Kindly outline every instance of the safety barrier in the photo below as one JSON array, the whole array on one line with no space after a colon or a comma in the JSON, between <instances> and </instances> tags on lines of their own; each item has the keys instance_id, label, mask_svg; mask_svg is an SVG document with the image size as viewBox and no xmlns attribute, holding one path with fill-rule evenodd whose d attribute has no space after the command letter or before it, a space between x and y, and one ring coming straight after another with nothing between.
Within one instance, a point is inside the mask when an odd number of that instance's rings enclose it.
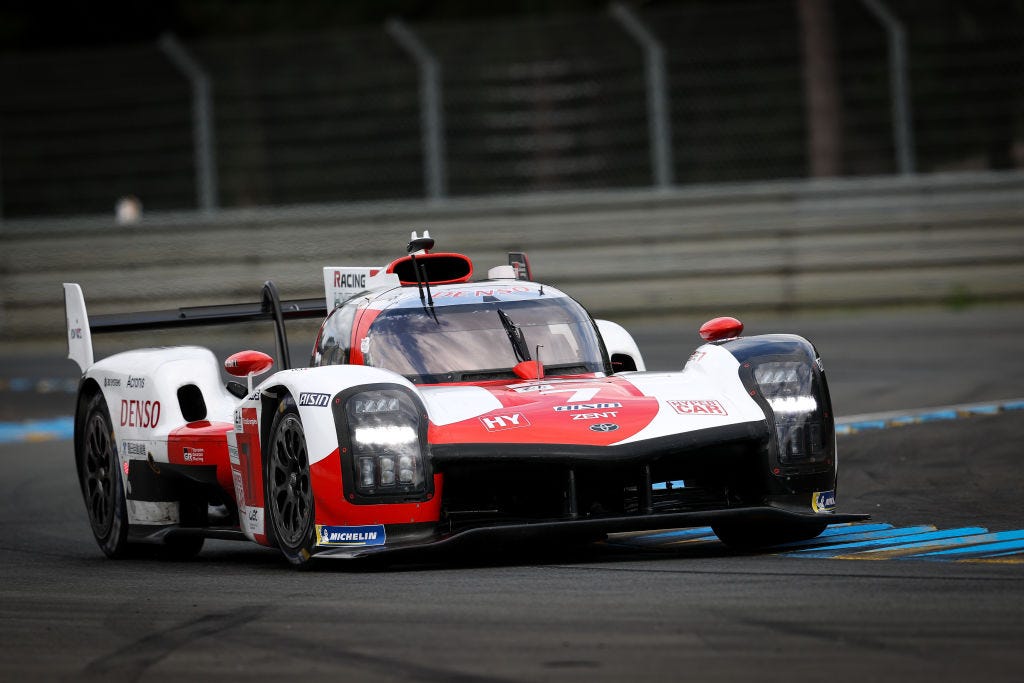
<instances>
[{"instance_id":1,"label":"safety barrier","mask_svg":"<svg viewBox=\"0 0 1024 683\"><path fill-rule=\"evenodd\" d=\"M409 201L221 211L217 213L150 214L136 226L116 226L112 217L5 222L0 230L2 291L0 330L7 341L54 338L63 333L61 282L80 282L91 313L170 308L185 305L257 300L262 282L273 278L285 299L320 295L322 265L380 265L402 254L411 229L429 228L440 248L463 251L473 258L480 278L510 250L528 251L538 279L564 287L597 315L610 317L928 303L966 305L976 301L1024 298L1024 172L983 173L701 186L668 191L634 190L482 198L439 202Z\"/></svg>"}]
</instances>

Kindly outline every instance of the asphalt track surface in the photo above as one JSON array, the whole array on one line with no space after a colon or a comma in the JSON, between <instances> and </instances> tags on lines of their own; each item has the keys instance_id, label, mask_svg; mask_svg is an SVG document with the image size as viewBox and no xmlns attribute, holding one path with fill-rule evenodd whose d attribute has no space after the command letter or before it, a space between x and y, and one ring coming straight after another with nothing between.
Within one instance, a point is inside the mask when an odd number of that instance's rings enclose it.
<instances>
[{"instance_id":1,"label":"asphalt track surface","mask_svg":"<svg viewBox=\"0 0 1024 683\"><path fill-rule=\"evenodd\" d=\"M384 681L707 681L823 679L832 681L951 680L1020 681L1024 663L1024 567L1019 554L977 562L887 554L868 562L861 553L732 553L714 541L658 543L627 537L582 549L483 548L394 567L331 562L305 573L292 571L274 551L230 542L210 542L196 561L105 560L91 538L73 468L69 441L0 444L0 680L274 680L303 678ZM1024 396L1024 306L1004 306L955 311L937 309L748 319L748 332L795 331L815 340L824 357L839 416L1012 398ZM1024 411L841 435L839 509L872 513L873 522L944 529L981 528L991 532L1023 530ZM633 325L651 367L676 368L695 345L698 320ZM0 391L5 419L67 415L72 401L68 394ZM73 370L51 356L4 353L0 377L66 375Z\"/></svg>"}]
</instances>

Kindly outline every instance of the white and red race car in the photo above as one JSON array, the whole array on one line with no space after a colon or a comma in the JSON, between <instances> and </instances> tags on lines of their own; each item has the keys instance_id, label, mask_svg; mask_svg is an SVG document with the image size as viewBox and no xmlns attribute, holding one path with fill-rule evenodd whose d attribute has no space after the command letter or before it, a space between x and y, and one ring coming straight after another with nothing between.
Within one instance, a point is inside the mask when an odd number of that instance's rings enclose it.
<instances>
[{"instance_id":1,"label":"white and red race car","mask_svg":"<svg viewBox=\"0 0 1024 683\"><path fill-rule=\"evenodd\" d=\"M292 563L453 544L481 538L593 540L612 532L710 525L727 544L748 548L813 537L829 524L865 518L835 512L836 453L832 409L820 358L809 341L794 335L739 336L743 325L731 318L715 318L700 329L705 342L678 372L647 372L635 342L619 324L593 319L581 305L553 287L532 282L525 254L510 254L510 265L493 268L486 280L471 282L473 266L463 254L431 252L434 240L414 234L407 255L379 268L324 268L325 299L282 301L269 281L259 303L88 317L79 285L64 284L70 357L83 369L77 400L74 443L78 475L95 539L107 556L122 556L154 545L168 556L190 556L200 550L205 538L237 538L279 548ZM240 351L220 364L210 350L196 346L136 349L93 362L91 333L260 320L273 320L277 333L277 372L254 384L276 361L260 351ZM291 369L284 321L325 315L307 367ZM221 367L246 382L222 380Z\"/></svg>"}]
</instances>

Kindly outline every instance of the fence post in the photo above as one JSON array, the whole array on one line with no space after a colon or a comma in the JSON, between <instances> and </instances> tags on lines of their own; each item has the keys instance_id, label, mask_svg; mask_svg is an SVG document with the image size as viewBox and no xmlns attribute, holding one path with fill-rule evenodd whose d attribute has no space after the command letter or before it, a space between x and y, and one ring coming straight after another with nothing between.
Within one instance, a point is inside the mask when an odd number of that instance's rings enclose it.
<instances>
[{"instance_id":1,"label":"fence post","mask_svg":"<svg viewBox=\"0 0 1024 683\"><path fill-rule=\"evenodd\" d=\"M3 161L2 138L0 136L0 232L2 232L4 217L4 207L3 184Z\"/></svg>"},{"instance_id":2,"label":"fence post","mask_svg":"<svg viewBox=\"0 0 1024 683\"><path fill-rule=\"evenodd\" d=\"M610 13L642 48L644 52L651 162L655 183L659 188L668 189L673 185L673 158L665 60L663 48L654 35L626 5L616 2L610 6Z\"/></svg>"},{"instance_id":3,"label":"fence post","mask_svg":"<svg viewBox=\"0 0 1024 683\"><path fill-rule=\"evenodd\" d=\"M898 169L901 174L908 175L916 173L916 168L909 87L908 63L905 33L902 23L880 0L861 0L865 7L882 23L887 35L894 136Z\"/></svg>"},{"instance_id":4,"label":"fence post","mask_svg":"<svg viewBox=\"0 0 1024 683\"><path fill-rule=\"evenodd\" d=\"M172 34L164 34L159 41L159 47L174 65L189 81L192 88L192 110L197 202L199 208L205 212L212 212L218 208L217 172L215 162L213 111L210 80L204 69Z\"/></svg>"},{"instance_id":5,"label":"fence post","mask_svg":"<svg viewBox=\"0 0 1024 683\"><path fill-rule=\"evenodd\" d=\"M446 196L445 144L444 135L443 107L440 66L436 58L414 32L402 20L392 19L387 22L387 31L412 58L416 63L419 73L420 109L426 196L432 200L440 200Z\"/></svg>"}]
</instances>

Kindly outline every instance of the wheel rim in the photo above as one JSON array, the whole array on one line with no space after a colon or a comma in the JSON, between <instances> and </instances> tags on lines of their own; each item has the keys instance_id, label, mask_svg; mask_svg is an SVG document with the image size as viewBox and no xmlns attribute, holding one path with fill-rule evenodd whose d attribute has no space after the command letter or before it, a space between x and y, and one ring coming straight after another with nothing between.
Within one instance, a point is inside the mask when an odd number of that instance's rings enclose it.
<instances>
[{"instance_id":1,"label":"wheel rim","mask_svg":"<svg viewBox=\"0 0 1024 683\"><path fill-rule=\"evenodd\" d=\"M91 524L97 536L102 537L108 533L114 514L116 483L115 477L119 475L114 464L111 435L102 414L95 414L90 419L86 430L83 465L84 475L85 498Z\"/></svg>"},{"instance_id":2,"label":"wheel rim","mask_svg":"<svg viewBox=\"0 0 1024 683\"><path fill-rule=\"evenodd\" d=\"M275 434L271 452L269 477L271 505L276 533L281 544L291 548L298 548L305 540L312 511L310 485L305 442L301 424L294 415L284 417Z\"/></svg>"}]
</instances>

